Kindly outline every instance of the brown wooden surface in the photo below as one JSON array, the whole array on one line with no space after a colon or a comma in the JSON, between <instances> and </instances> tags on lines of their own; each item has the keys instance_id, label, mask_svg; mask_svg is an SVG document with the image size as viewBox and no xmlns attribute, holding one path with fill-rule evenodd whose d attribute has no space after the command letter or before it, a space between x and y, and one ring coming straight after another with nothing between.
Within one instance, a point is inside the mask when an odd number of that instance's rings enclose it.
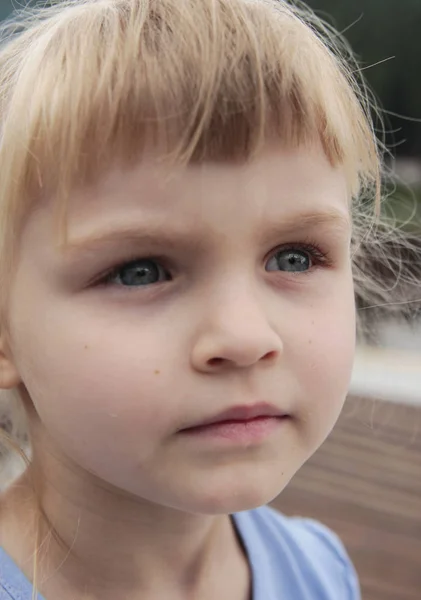
<instances>
[{"instance_id":1,"label":"brown wooden surface","mask_svg":"<svg viewBox=\"0 0 421 600\"><path fill-rule=\"evenodd\" d=\"M421 600L421 407L397 405L371 400L349 399L338 423L328 440L293 480L288 487L274 503L275 507L285 513L312 517L320 520L335 530L343 540L359 574L364 600Z\"/></svg>"}]
</instances>

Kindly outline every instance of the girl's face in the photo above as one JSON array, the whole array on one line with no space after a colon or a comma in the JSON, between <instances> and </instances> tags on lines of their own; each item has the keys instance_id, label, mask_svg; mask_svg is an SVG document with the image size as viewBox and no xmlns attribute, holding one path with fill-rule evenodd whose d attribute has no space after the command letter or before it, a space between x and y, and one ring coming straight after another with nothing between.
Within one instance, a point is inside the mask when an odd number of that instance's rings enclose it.
<instances>
[{"instance_id":1,"label":"girl's face","mask_svg":"<svg viewBox=\"0 0 421 600\"><path fill-rule=\"evenodd\" d=\"M342 407L350 379L355 339L354 302L350 255L350 228L346 182L342 171L333 169L320 151L269 149L260 159L243 166L207 164L167 175L153 160L128 171L115 170L95 186L73 193L69 215L69 246L63 250L56 245L52 203L47 202L31 215L24 230L11 301L12 362L35 408L36 444L49 444L63 463L72 465L82 480L104 481L111 487L161 505L195 513L229 513L261 505L273 499L330 432ZM266 402L287 417L277 420L272 430L256 435L247 427L236 437L234 428L224 437L179 431L210 419L229 408Z\"/></svg>"}]
</instances>

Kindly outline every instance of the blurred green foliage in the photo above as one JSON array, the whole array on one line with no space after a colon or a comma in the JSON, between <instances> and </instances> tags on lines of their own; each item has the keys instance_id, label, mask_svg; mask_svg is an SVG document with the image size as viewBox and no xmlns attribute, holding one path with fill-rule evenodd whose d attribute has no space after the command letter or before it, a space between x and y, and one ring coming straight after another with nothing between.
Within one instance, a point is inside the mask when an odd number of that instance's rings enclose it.
<instances>
[{"instance_id":1,"label":"blurred green foliage","mask_svg":"<svg viewBox=\"0 0 421 600\"><path fill-rule=\"evenodd\" d=\"M405 229L413 232L415 239L419 237L421 230L421 37L421 0L336 0L306 0L307 4L320 16L341 32L350 44L381 109L386 129L386 145L397 158L412 157L420 157L420 185L409 187L398 185L391 191L383 205L384 211L405 225Z\"/></svg>"},{"instance_id":2,"label":"blurred green foliage","mask_svg":"<svg viewBox=\"0 0 421 600\"><path fill-rule=\"evenodd\" d=\"M421 187L416 186L410 188L403 185L398 185L384 198L382 210L384 214L392 218L407 231L419 238L421 231Z\"/></svg>"},{"instance_id":3,"label":"blurred green foliage","mask_svg":"<svg viewBox=\"0 0 421 600\"><path fill-rule=\"evenodd\" d=\"M0 20L4 19L10 14L14 7L18 8L18 4L14 3L13 3L9 0L0 0Z\"/></svg>"},{"instance_id":4,"label":"blurred green foliage","mask_svg":"<svg viewBox=\"0 0 421 600\"><path fill-rule=\"evenodd\" d=\"M380 102L383 109L408 117L421 120L421 0L338 0L307 0L307 4L320 16L342 31L357 55L366 78ZM395 146L394 154L421 156L421 124L387 115L387 129L394 131L388 135L387 142L389 147Z\"/></svg>"}]
</instances>

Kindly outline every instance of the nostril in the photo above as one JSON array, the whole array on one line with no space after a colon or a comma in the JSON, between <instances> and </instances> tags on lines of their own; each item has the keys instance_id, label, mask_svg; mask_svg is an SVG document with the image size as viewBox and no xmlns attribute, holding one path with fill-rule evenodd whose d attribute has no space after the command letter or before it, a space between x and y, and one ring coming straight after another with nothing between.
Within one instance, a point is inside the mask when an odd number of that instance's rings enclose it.
<instances>
[{"instance_id":1,"label":"nostril","mask_svg":"<svg viewBox=\"0 0 421 600\"><path fill-rule=\"evenodd\" d=\"M277 351L271 351L263 355L262 359L265 360L271 360L275 359L277 355Z\"/></svg>"},{"instance_id":2,"label":"nostril","mask_svg":"<svg viewBox=\"0 0 421 600\"><path fill-rule=\"evenodd\" d=\"M220 366L224 361L224 359L219 357L216 357L208 360L208 365L213 367L216 366Z\"/></svg>"}]
</instances>

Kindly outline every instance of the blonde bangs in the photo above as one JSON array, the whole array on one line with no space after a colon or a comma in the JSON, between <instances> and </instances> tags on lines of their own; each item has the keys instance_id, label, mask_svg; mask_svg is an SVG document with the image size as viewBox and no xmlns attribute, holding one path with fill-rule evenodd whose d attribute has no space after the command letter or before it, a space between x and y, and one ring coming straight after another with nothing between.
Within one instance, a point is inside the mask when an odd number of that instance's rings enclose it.
<instances>
[{"instance_id":1,"label":"blonde bangs","mask_svg":"<svg viewBox=\"0 0 421 600\"><path fill-rule=\"evenodd\" d=\"M375 175L376 151L371 129L345 72L318 38L283 2L259 0L79 0L39 12L39 22L6 47L0 56L2 132L1 160L13 156L13 168L20 162L20 177L32 186L42 183L53 190L81 183L103 169L116 157L124 161L137 160L147 146L156 145L173 160L184 163L211 160L244 160L252 156L270 135L292 145L319 139L332 164L348 164L350 172Z\"/></svg>"}]
</instances>

